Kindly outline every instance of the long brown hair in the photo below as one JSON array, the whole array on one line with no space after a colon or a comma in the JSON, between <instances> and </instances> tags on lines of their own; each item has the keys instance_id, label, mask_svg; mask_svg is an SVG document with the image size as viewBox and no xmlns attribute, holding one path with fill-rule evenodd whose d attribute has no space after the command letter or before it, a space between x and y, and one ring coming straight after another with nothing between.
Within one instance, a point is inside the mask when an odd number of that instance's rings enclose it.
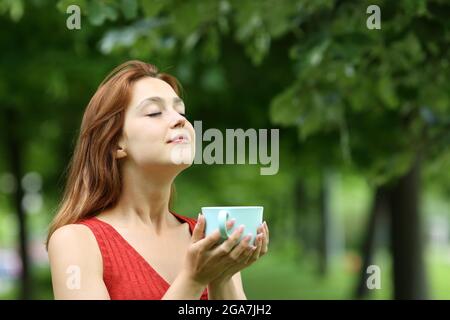
<instances>
[{"instance_id":1,"label":"long brown hair","mask_svg":"<svg viewBox=\"0 0 450 320\"><path fill-rule=\"evenodd\" d=\"M156 66L139 61L133 60L124 63L115 68L101 83L89 103L84 113L79 134L73 155L68 168L68 175L63 197L56 214L50 225L46 243L46 247L53 232L62 226L76 222L86 217L93 216L105 209L114 206L118 200L122 189L122 184L118 161L115 156L118 144L123 128L126 108L130 101L132 84L143 77L152 77L160 79L168 83L179 96L180 87L176 78L168 74L159 72ZM172 184L169 205L169 208L173 199L174 188Z\"/></svg>"}]
</instances>

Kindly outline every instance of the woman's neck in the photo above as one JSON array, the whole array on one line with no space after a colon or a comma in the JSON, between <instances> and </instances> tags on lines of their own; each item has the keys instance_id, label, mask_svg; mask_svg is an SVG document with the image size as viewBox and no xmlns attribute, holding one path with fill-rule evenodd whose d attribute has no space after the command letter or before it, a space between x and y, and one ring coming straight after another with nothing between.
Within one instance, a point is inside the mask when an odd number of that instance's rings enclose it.
<instances>
[{"instance_id":1,"label":"woman's neck","mask_svg":"<svg viewBox=\"0 0 450 320\"><path fill-rule=\"evenodd\" d=\"M121 195L117 204L111 213L121 222L118 223L133 226L143 225L154 228L156 232L179 225L178 221L169 211L169 203L171 191L171 187L175 177L175 174L169 174L161 170L155 170L152 172L141 172L124 167L122 173L122 188Z\"/></svg>"}]
</instances>

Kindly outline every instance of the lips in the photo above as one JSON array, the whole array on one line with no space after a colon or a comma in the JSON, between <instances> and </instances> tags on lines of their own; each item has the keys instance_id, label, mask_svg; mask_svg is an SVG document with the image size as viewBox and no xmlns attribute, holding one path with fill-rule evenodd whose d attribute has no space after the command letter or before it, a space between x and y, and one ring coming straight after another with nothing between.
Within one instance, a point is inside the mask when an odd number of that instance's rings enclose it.
<instances>
[{"instance_id":1,"label":"lips","mask_svg":"<svg viewBox=\"0 0 450 320\"><path fill-rule=\"evenodd\" d=\"M188 143L190 141L188 136L185 134L178 134L174 136L166 143Z\"/></svg>"}]
</instances>

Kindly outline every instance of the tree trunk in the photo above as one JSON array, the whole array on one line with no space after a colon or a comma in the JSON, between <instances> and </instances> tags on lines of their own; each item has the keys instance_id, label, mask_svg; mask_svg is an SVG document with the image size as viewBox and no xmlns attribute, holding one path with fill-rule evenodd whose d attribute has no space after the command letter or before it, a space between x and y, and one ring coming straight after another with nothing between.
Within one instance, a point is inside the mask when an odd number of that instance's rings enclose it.
<instances>
[{"instance_id":1,"label":"tree trunk","mask_svg":"<svg viewBox=\"0 0 450 320\"><path fill-rule=\"evenodd\" d=\"M362 246L361 254L363 255L363 260L360 277L357 286L355 294L355 299L363 299L368 293L367 281L368 275L366 271L368 267L372 264L376 249L377 229L378 231L380 225L382 216L387 209L388 203L388 194L386 189L382 187L378 187L376 190L366 229L365 236Z\"/></svg>"},{"instance_id":2,"label":"tree trunk","mask_svg":"<svg viewBox=\"0 0 450 320\"><path fill-rule=\"evenodd\" d=\"M294 212L292 224L292 235L294 240L299 246L303 250L309 251L310 247L309 239L305 225L308 223L307 218L307 196L306 198L304 183L301 177L297 177L294 186ZM297 255L300 257L302 255Z\"/></svg>"},{"instance_id":3,"label":"tree trunk","mask_svg":"<svg viewBox=\"0 0 450 320\"><path fill-rule=\"evenodd\" d=\"M390 202L391 212L391 246L393 261L393 272L394 294L394 299L423 299L427 298L427 291L425 269L423 254L423 244L421 216L419 212L420 194L420 162L418 159L409 172L398 180L391 190Z\"/></svg>"},{"instance_id":4,"label":"tree trunk","mask_svg":"<svg viewBox=\"0 0 450 320\"><path fill-rule=\"evenodd\" d=\"M21 178L23 175L21 165L21 153L22 147L17 128L18 120L17 122L16 112L10 108L6 108L6 137L10 163L9 166L17 183L17 187L13 195L13 205L17 215L19 230L19 251L22 265L20 278L21 284L20 295L20 299L31 299L31 282L29 268L29 258L27 250L27 239L26 216L22 206L23 192L20 184Z\"/></svg>"},{"instance_id":5,"label":"tree trunk","mask_svg":"<svg viewBox=\"0 0 450 320\"><path fill-rule=\"evenodd\" d=\"M327 173L323 172L321 177L320 188L320 211L319 248L319 272L321 276L326 275L328 271L330 254L330 198L330 186L328 181L329 177Z\"/></svg>"}]
</instances>

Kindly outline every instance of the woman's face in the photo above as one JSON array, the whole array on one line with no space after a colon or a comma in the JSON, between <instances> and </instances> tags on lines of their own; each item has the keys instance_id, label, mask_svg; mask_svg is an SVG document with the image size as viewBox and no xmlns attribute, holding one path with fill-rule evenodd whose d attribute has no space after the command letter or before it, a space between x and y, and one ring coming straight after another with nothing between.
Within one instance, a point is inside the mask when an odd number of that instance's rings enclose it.
<instances>
[{"instance_id":1,"label":"woman's face","mask_svg":"<svg viewBox=\"0 0 450 320\"><path fill-rule=\"evenodd\" d=\"M145 77L134 83L131 100L126 112L122 139L118 144L125 152L118 153L118 158L125 157L125 161L131 161L143 169L161 167L167 168L172 167L185 168L192 164L195 153L195 132L192 125L185 117L185 105L169 84L159 79L149 77Z\"/></svg>"}]
</instances>

